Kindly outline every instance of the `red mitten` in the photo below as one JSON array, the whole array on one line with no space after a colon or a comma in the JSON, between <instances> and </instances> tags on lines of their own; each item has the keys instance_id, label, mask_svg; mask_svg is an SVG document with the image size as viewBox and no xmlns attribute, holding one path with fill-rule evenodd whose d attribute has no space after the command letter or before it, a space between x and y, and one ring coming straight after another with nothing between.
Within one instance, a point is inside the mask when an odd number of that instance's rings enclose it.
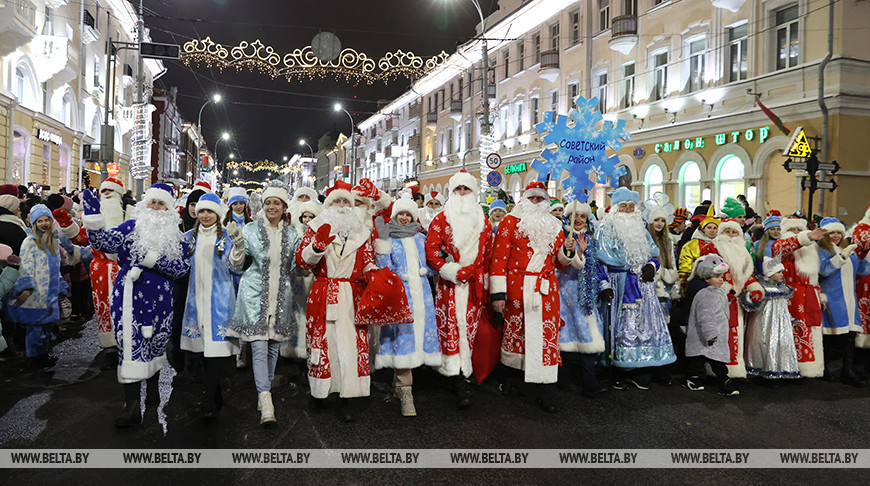
<instances>
[{"instance_id":1,"label":"red mitten","mask_svg":"<svg viewBox=\"0 0 870 486\"><path fill-rule=\"evenodd\" d=\"M68 211L62 208L58 208L53 211L52 214L54 218L62 228L66 228L72 225L74 221Z\"/></svg>"},{"instance_id":2,"label":"red mitten","mask_svg":"<svg viewBox=\"0 0 870 486\"><path fill-rule=\"evenodd\" d=\"M460 269L457 273L457 278L456 276L458 282L465 283L469 281L473 275L474 268L471 266L465 266Z\"/></svg>"},{"instance_id":3,"label":"red mitten","mask_svg":"<svg viewBox=\"0 0 870 486\"><path fill-rule=\"evenodd\" d=\"M762 300L763 296L763 295L762 291L756 290L750 292L750 299L754 302L758 302Z\"/></svg>"},{"instance_id":4,"label":"red mitten","mask_svg":"<svg viewBox=\"0 0 870 486\"><path fill-rule=\"evenodd\" d=\"M314 249L320 251L324 251L331 242L335 239L335 235L330 235L331 229L331 225L327 224L323 224L317 229L314 240L313 245L312 243Z\"/></svg>"}]
</instances>

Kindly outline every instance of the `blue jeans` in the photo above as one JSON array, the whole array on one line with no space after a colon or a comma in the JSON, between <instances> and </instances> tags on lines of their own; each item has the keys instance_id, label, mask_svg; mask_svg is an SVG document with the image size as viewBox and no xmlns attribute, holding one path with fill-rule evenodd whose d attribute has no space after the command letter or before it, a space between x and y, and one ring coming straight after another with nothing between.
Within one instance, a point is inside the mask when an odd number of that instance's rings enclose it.
<instances>
[{"instance_id":1,"label":"blue jeans","mask_svg":"<svg viewBox=\"0 0 870 486\"><path fill-rule=\"evenodd\" d=\"M274 341L259 340L257 341L251 341L251 347L252 365L255 383L258 394L271 389L271 383L273 379L279 352L280 342Z\"/></svg>"}]
</instances>

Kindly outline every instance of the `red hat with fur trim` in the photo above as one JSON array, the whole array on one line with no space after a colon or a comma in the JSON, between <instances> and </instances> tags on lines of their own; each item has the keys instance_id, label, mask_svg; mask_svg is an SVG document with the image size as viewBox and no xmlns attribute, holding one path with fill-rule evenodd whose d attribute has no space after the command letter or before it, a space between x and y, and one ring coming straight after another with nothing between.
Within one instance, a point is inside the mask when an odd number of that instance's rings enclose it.
<instances>
[{"instance_id":1,"label":"red hat with fur trim","mask_svg":"<svg viewBox=\"0 0 870 486\"><path fill-rule=\"evenodd\" d=\"M526 198L536 196L542 197L545 199L549 200L549 195L547 191L545 183L541 181L531 181L526 187L522 197Z\"/></svg>"},{"instance_id":2,"label":"red hat with fur trim","mask_svg":"<svg viewBox=\"0 0 870 486\"><path fill-rule=\"evenodd\" d=\"M342 180L338 180L331 188L327 189L325 193L326 197L323 204L323 208L328 208L336 199L345 198L353 205L355 198L354 194L352 191L352 186L348 183Z\"/></svg>"}]
</instances>

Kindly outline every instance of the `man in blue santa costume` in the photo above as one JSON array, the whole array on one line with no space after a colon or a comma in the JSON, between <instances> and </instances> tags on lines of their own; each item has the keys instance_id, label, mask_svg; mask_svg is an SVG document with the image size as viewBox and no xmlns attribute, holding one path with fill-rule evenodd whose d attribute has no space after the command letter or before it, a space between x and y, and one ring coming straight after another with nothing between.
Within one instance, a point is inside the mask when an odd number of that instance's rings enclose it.
<instances>
[{"instance_id":1,"label":"man in blue santa costume","mask_svg":"<svg viewBox=\"0 0 870 486\"><path fill-rule=\"evenodd\" d=\"M653 281L658 265L658 249L645 226L638 208L639 196L637 192L621 187L607 194L611 197L611 210L602 217L597 235L599 260L606 265L610 285L616 295L609 307L609 329L605 329L606 338L609 342L611 366L617 369L616 378L611 384L615 389L625 389L625 382L643 390L649 389L648 378L641 371L645 368L656 367L673 363L676 359L666 323L656 295ZM627 377L623 382L622 376L626 374L623 370L628 370Z\"/></svg>"},{"instance_id":2,"label":"man in blue santa costume","mask_svg":"<svg viewBox=\"0 0 870 486\"><path fill-rule=\"evenodd\" d=\"M146 405L159 405L158 374L166 361L165 350L170 337L173 312L173 281L189 272L190 262L186 256L189 250L179 229L180 217L173 209L175 202L172 187L158 182L147 190L141 203L135 207L131 219L114 228L108 228L98 198L88 191L83 192L84 216L82 220L93 248L104 253L117 253L120 267L112 295L112 324L119 351L118 381L124 385L125 405L123 413L115 419L115 427L128 427L141 423L140 395L142 381L147 380Z\"/></svg>"}]
</instances>

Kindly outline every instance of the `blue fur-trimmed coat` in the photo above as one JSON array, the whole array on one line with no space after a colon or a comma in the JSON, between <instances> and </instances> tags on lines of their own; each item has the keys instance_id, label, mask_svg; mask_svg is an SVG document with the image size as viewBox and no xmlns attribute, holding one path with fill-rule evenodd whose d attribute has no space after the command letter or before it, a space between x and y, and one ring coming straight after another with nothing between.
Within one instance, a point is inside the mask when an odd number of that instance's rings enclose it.
<instances>
[{"instance_id":1,"label":"blue fur-trimmed coat","mask_svg":"<svg viewBox=\"0 0 870 486\"><path fill-rule=\"evenodd\" d=\"M857 307L856 286L857 276L865 276L870 274L870 263L865 260L860 260L854 253L845 259L840 253L841 248L835 248L836 256L821 247L818 251L820 264L819 277L819 283L822 293L827 299L827 307L823 310L822 329L823 334L835 335L863 331Z\"/></svg>"},{"instance_id":2,"label":"blue fur-trimmed coat","mask_svg":"<svg viewBox=\"0 0 870 486\"><path fill-rule=\"evenodd\" d=\"M60 251L64 250L58 243L57 248L58 254L52 254L39 248L36 243L35 237L32 233L22 242L18 278L12 289L8 312L11 321L27 325L41 325L54 323L59 320L59 314L58 295L67 291L67 285L61 274L61 262ZM20 306L16 304L14 298L26 290L32 290L31 296Z\"/></svg>"},{"instance_id":3,"label":"blue fur-trimmed coat","mask_svg":"<svg viewBox=\"0 0 870 486\"><path fill-rule=\"evenodd\" d=\"M410 307L414 316L414 322L380 327L380 343L375 359L375 368L411 369L423 365L440 366L442 361L435 315L434 299L427 276L435 273L427 265L425 253L426 236L420 232L411 237L401 238L379 239L375 241L376 261L378 268L388 267L401 278Z\"/></svg>"},{"instance_id":4,"label":"blue fur-trimmed coat","mask_svg":"<svg viewBox=\"0 0 870 486\"><path fill-rule=\"evenodd\" d=\"M187 256L189 249L187 242L182 241L181 256L173 259L162 255L152 268L143 267L139 257L132 254L133 242L132 236L136 225L136 220L129 220L114 228L96 227L92 223L88 229L88 238L93 248L104 253L116 253L120 267L113 289L112 306L112 326L119 349L120 363L118 369L118 378L120 383L130 383L149 378L159 371L165 363L165 350L170 337L173 312L173 281L187 274L191 264ZM141 276L130 284L128 274L135 268L141 268ZM147 339L142 336L144 326L153 326L152 338ZM125 310L125 300L132 304Z\"/></svg>"},{"instance_id":5,"label":"blue fur-trimmed coat","mask_svg":"<svg viewBox=\"0 0 870 486\"><path fill-rule=\"evenodd\" d=\"M231 269L231 257L235 248L226 229L222 228L219 236L215 228L210 232L201 228L194 240L193 230L185 232L185 240L195 251L190 257L190 275L188 281L187 296L181 331L181 348L188 351L204 353L205 358L224 357L238 354L238 341L227 337L227 325L234 313L236 305L235 274ZM207 281L200 283L198 272L207 274ZM201 316L205 306L208 306L208 316ZM242 263L245 255L240 255Z\"/></svg>"},{"instance_id":6,"label":"blue fur-trimmed coat","mask_svg":"<svg viewBox=\"0 0 870 486\"><path fill-rule=\"evenodd\" d=\"M559 349L564 352L578 352L588 354L600 353L606 349L603 334L603 323L598 311L598 292L610 287L605 266L597 258L597 242L589 234L574 235L569 231L565 237L586 238L587 247L583 254L575 254L570 266L556 271L559 282L560 306L560 316L563 322L559 335Z\"/></svg>"}]
</instances>

